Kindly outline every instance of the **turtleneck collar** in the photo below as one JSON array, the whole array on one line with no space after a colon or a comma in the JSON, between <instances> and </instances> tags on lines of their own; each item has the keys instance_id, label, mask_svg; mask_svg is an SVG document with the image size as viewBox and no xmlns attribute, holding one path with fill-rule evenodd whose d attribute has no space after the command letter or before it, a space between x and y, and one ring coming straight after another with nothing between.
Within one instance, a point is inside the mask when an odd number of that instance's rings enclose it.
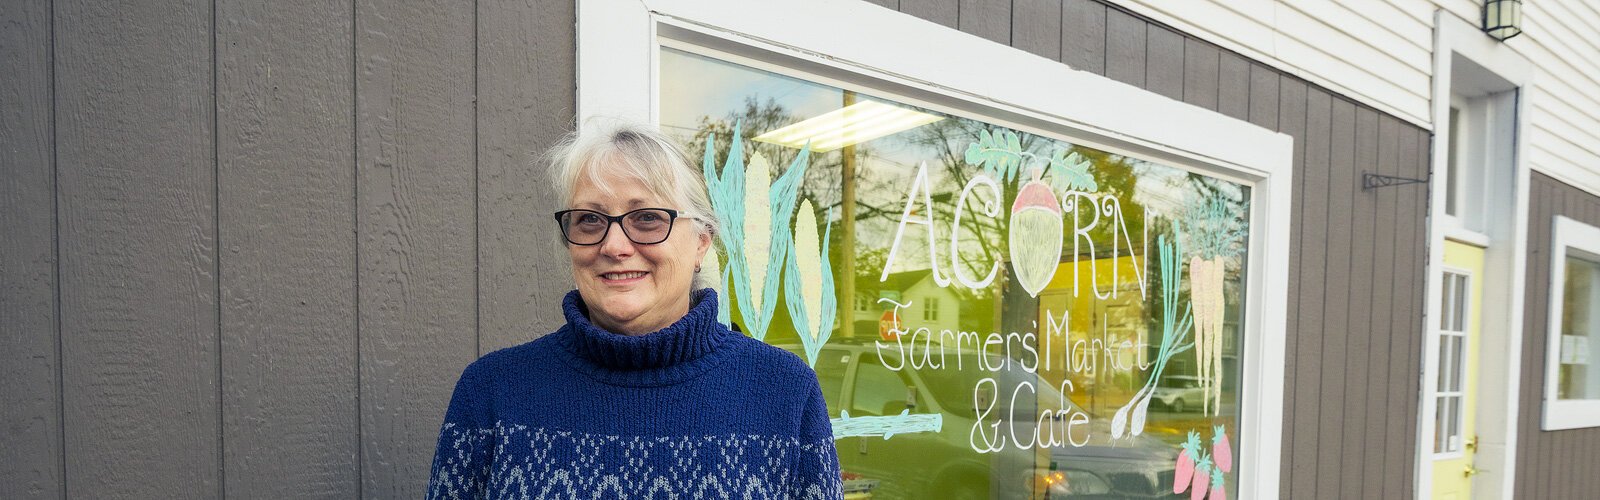
<instances>
[{"instance_id":1,"label":"turtleneck collar","mask_svg":"<svg viewBox=\"0 0 1600 500\"><path fill-rule=\"evenodd\" d=\"M632 336L613 333L590 322L588 308L576 290L569 292L563 300L563 310L568 323L567 349L580 363L579 369L611 382L632 385L658 385L672 382L680 377L698 374L707 357L735 334L717 322L717 298L714 290L705 289L694 292L689 310L685 316L658 331Z\"/></svg>"}]
</instances>

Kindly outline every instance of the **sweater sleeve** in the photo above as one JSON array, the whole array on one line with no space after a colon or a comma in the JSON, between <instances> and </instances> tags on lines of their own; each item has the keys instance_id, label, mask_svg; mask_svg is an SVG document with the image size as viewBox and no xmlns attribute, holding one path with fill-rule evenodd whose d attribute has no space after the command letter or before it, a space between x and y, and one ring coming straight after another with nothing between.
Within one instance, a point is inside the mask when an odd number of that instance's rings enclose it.
<instances>
[{"instance_id":1,"label":"sweater sleeve","mask_svg":"<svg viewBox=\"0 0 1600 500\"><path fill-rule=\"evenodd\" d=\"M810 389L811 393L803 413L798 456L791 472L789 497L799 499L842 499L842 491L840 469L827 407L819 386L813 383Z\"/></svg>"},{"instance_id":2,"label":"sweater sleeve","mask_svg":"<svg viewBox=\"0 0 1600 500\"><path fill-rule=\"evenodd\" d=\"M483 383L481 361L469 365L458 380L441 429L434 459L431 468L427 499L463 499L488 497L487 483L493 455L494 417L489 401L490 388Z\"/></svg>"}]
</instances>

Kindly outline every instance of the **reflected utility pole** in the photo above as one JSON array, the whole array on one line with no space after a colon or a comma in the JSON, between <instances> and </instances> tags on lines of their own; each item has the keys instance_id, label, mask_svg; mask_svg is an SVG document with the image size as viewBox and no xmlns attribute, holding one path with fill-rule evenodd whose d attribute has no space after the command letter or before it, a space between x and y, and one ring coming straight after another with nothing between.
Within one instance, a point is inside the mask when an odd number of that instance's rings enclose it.
<instances>
[{"instance_id":1,"label":"reflected utility pole","mask_svg":"<svg viewBox=\"0 0 1600 500\"><path fill-rule=\"evenodd\" d=\"M856 149L854 143L842 147L841 178L842 187L841 198L840 250L835 281L838 296L837 303L840 310L840 337L846 339L854 338L855 310L855 225L855 185ZM842 104L846 108L856 103L856 93L850 90L843 90Z\"/></svg>"}]
</instances>

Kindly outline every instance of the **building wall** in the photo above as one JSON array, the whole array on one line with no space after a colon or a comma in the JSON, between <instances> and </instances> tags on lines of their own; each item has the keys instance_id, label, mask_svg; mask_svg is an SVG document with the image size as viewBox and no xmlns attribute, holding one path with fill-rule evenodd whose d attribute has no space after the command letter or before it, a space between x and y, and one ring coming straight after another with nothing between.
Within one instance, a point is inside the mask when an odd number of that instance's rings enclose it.
<instances>
[{"instance_id":1,"label":"building wall","mask_svg":"<svg viewBox=\"0 0 1600 500\"><path fill-rule=\"evenodd\" d=\"M1428 128L1431 122L1429 99L1431 88L1434 12L1439 10L1479 26L1483 0L1363 0L1336 2L1321 0L1206 0L1196 1L1110 0L1246 55ZM1582 0L1524 1L1524 34L1506 41L1504 45L1529 60L1537 69L1529 98L1526 160L1532 168L1600 192L1600 35L1600 3Z\"/></svg>"},{"instance_id":2,"label":"building wall","mask_svg":"<svg viewBox=\"0 0 1600 500\"><path fill-rule=\"evenodd\" d=\"M560 322L555 305L568 280L561 250L542 228L554 204L534 156L572 125L575 98L573 4L562 2L413 3L363 0L341 5L238 2L102 2L24 0L0 5L0 155L3 168L0 366L7 380L0 401L0 497L414 496L422 490L444 406L458 371L476 355L536 337ZM1410 494L1417 407L1425 190L1418 185L1361 191L1361 171L1424 178L1430 135L1400 117L1117 7L1090 0L892 1L892 8L1295 137L1296 231L1290 291L1282 495L1294 498L1394 498Z\"/></svg>"},{"instance_id":3,"label":"building wall","mask_svg":"<svg viewBox=\"0 0 1600 500\"><path fill-rule=\"evenodd\" d=\"M0 365L5 382L0 404L0 498L414 497L422 493L444 408L459 370L481 353L531 339L560 323L556 304L569 277L544 226L554 206L535 155L573 125L575 9L564 2L315 2L169 1L105 2L22 0L0 4L0 224Z\"/></svg>"},{"instance_id":4,"label":"building wall","mask_svg":"<svg viewBox=\"0 0 1600 500\"><path fill-rule=\"evenodd\" d=\"M1600 449L1600 428L1542 431L1541 424L1545 386L1551 274L1552 222L1556 216L1563 215L1587 224L1600 226L1600 197L1540 173L1533 173L1530 186L1529 237L1520 396L1517 443L1516 497L1528 499L1587 498L1600 490L1600 462L1595 461L1595 452Z\"/></svg>"}]
</instances>

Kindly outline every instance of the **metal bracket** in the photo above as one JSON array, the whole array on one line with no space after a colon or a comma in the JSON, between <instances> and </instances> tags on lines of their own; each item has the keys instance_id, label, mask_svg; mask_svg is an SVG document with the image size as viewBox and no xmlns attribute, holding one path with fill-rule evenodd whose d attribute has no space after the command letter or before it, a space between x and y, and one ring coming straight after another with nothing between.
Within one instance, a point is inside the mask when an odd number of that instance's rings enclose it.
<instances>
[{"instance_id":1,"label":"metal bracket","mask_svg":"<svg viewBox=\"0 0 1600 500\"><path fill-rule=\"evenodd\" d=\"M1416 179L1392 176L1363 172L1363 190L1369 190L1377 188L1408 184L1419 183L1426 184L1428 181L1424 179Z\"/></svg>"}]
</instances>

